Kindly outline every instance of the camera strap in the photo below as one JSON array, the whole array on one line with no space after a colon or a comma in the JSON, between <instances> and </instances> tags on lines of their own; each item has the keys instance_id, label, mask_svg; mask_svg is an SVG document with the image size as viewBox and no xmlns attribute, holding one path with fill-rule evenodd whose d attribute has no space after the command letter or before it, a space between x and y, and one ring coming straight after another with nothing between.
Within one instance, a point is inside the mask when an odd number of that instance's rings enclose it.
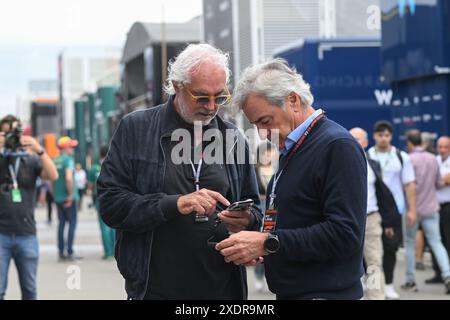
<instances>
[{"instance_id":1,"label":"camera strap","mask_svg":"<svg viewBox=\"0 0 450 320\"><path fill-rule=\"evenodd\" d=\"M195 189L197 192L200 191L200 178L201 170L203 162L203 154L202 154L198 164L197 169L195 167L193 162L191 160L190 162L192 169L195 181L194 180L195 185ZM207 215L201 215L196 213L195 216L195 222L198 223L207 222L209 219Z\"/></svg>"},{"instance_id":2,"label":"camera strap","mask_svg":"<svg viewBox=\"0 0 450 320\"><path fill-rule=\"evenodd\" d=\"M20 190L18 184L18 174L20 166L20 157L16 158L15 166L13 168L12 164L9 165L9 169L11 177L13 184L12 196L12 200L14 203L18 203L22 202L22 199Z\"/></svg>"},{"instance_id":3,"label":"camera strap","mask_svg":"<svg viewBox=\"0 0 450 320\"><path fill-rule=\"evenodd\" d=\"M20 157L16 158L15 166L13 167L10 163L9 168L10 173L13 183L13 187L14 189L18 189L18 174L20 166Z\"/></svg>"}]
</instances>

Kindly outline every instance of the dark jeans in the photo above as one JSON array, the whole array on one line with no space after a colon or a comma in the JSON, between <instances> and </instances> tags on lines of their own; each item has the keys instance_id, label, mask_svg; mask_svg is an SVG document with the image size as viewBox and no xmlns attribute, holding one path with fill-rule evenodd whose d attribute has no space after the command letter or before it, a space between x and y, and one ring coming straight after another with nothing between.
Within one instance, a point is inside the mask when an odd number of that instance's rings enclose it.
<instances>
[{"instance_id":1,"label":"dark jeans","mask_svg":"<svg viewBox=\"0 0 450 320\"><path fill-rule=\"evenodd\" d=\"M440 230L442 241L443 244L450 258L450 203L443 203L445 204L441 204L440 211ZM432 256L433 268L437 276L441 276L441 271L439 267L436 259L432 251L431 252Z\"/></svg>"},{"instance_id":2,"label":"dark jeans","mask_svg":"<svg viewBox=\"0 0 450 320\"><path fill-rule=\"evenodd\" d=\"M67 252L69 256L73 255L73 245L74 239L77 220L77 206L75 201L73 201L71 207L68 208L64 207L64 203L57 203L58 215L59 222L58 231L58 247L60 256L64 255L65 251L65 245L64 236L65 226L67 222L69 225L68 235L67 242Z\"/></svg>"},{"instance_id":3,"label":"dark jeans","mask_svg":"<svg viewBox=\"0 0 450 320\"><path fill-rule=\"evenodd\" d=\"M402 229L401 224L399 226L394 228L394 236L391 238L386 237L384 230L382 236L383 248L384 253L383 256L383 268L385 276L385 284L393 284L393 278L396 261L396 254L402 241L403 237L403 233Z\"/></svg>"},{"instance_id":4,"label":"dark jeans","mask_svg":"<svg viewBox=\"0 0 450 320\"><path fill-rule=\"evenodd\" d=\"M13 259L17 269L23 300L36 300L37 296L36 285L36 280L39 252L38 241L36 235L24 235L6 234L0 233L0 300L3 300L6 292L7 287L9 266L11 259Z\"/></svg>"}]
</instances>

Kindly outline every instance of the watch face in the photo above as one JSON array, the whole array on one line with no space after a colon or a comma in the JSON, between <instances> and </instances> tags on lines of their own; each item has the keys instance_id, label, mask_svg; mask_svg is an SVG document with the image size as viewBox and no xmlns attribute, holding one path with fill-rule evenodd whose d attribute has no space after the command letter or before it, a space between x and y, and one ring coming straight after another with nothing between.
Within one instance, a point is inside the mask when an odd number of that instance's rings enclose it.
<instances>
[{"instance_id":1,"label":"watch face","mask_svg":"<svg viewBox=\"0 0 450 320\"><path fill-rule=\"evenodd\" d=\"M271 253L273 253L277 251L279 247L279 242L278 238L273 236L269 236L265 243L266 250Z\"/></svg>"}]
</instances>

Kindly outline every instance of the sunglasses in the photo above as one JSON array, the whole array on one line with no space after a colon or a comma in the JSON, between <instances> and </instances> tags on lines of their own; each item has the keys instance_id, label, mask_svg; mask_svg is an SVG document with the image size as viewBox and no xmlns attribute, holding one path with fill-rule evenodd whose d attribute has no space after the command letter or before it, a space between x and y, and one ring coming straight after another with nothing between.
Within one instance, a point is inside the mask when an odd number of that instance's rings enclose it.
<instances>
[{"instance_id":1,"label":"sunglasses","mask_svg":"<svg viewBox=\"0 0 450 320\"><path fill-rule=\"evenodd\" d=\"M203 95L194 95L187 87L183 87L194 102L195 101L198 105L204 106L208 105L211 99L213 99L215 105L218 106L222 106L224 105L230 100L231 96L227 87L225 87L225 90L226 94L214 95L205 96Z\"/></svg>"}]
</instances>

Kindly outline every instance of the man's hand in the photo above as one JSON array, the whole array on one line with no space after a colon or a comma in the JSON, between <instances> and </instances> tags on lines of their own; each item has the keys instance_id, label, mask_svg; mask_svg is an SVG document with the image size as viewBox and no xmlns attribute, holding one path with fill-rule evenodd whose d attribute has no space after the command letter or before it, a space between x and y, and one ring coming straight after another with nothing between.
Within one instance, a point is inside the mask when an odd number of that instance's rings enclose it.
<instances>
[{"instance_id":1,"label":"man's hand","mask_svg":"<svg viewBox=\"0 0 450 320\"><path fill-rule=\"evenodd\" d=\"M64 207L66 208L70 208L71 207L73 202L73 198L72 196L68 196L65 201L64 203Z\"/></svg>"},{"instance_id":2,"label":"man's hand","mask_svg":"<svg viewBox=\"0 0 450 320\"><path fill-rule=\"evenodd\" d=\"M417 216L415 211L411 211L411 210L407 212L407 223L409 226L413 226L416 222L416 218Z\"/></svg>"},{"instance_id":3,"label":"man's hand","mask_svg":"<svg viewBox=\"0 0 450 320\"><path fill-rule=\"evenodd\" d=\"M450 173L442 177L442 179L445 185L448 185L446 186L450 185ZM1 136L0 138L0 147L1 145Z\"/></svg>"},{"instance_id":4,"label":"man's hand","mask_svg":"<svg viewBox=\"0 0 450 320\"><path fill-rule=\"evenodd\" d=\"M249 227L252 218L252 214L249 208L248 210L230 211L226 211L228 210L223 211L218 214L219 219L224 222L227 229L231 232L236 233L245 230Z\"/></svg>"},{"instance_id":5,"label":"man's hand","mask_svg":"<svg viewBox=\"0 0 450 320\"><path fill-rule=\"evenodd\" d=\"M229 206L230 202L219 193L217 192L206 189L201 189L201 190L179 197L177 201L177 207L179 212L184 215L187 215L195 212L196 213L202 215L210 215L215 212L217 203L220 202L225 206Z\"/></svg>"},{"instance_id":6,"label":"man's hand","mask_svg":"<svg viewBox=\"0 0 450 320\"><path fill-rule=\"evenodd\" d=\"M394 235L394 229L392 228L385 228L384 231L387 238L392 238Z\"/></svg>"},{"instance_id":7,"label":"man's hand","mask_svg":"<svg viewBox=\"0 0 450 320\"><path fill-rule=\"evenodd\" d=\"M215 249L219 251L224 256L227 263L232 262L237 265L246 264L252 264L261 257L265 255L266 253L264 249L264 243L268 236L266 233L251 231L242 231L232 235L228 238L222 241L216 245Z\"/></svg>"},{"instance_id":8,"label":"man's hand","mask_svg":"<svg viewBox=\"0 0 450 320\"><path fill-rule=\"evenodd\" d=\"M21 139L21 145L25 147L25 149L31 151L35 153L38 153L42 151L43 149L36 139L30 136L22 136Z\"/></svg>"}]
</instances>

